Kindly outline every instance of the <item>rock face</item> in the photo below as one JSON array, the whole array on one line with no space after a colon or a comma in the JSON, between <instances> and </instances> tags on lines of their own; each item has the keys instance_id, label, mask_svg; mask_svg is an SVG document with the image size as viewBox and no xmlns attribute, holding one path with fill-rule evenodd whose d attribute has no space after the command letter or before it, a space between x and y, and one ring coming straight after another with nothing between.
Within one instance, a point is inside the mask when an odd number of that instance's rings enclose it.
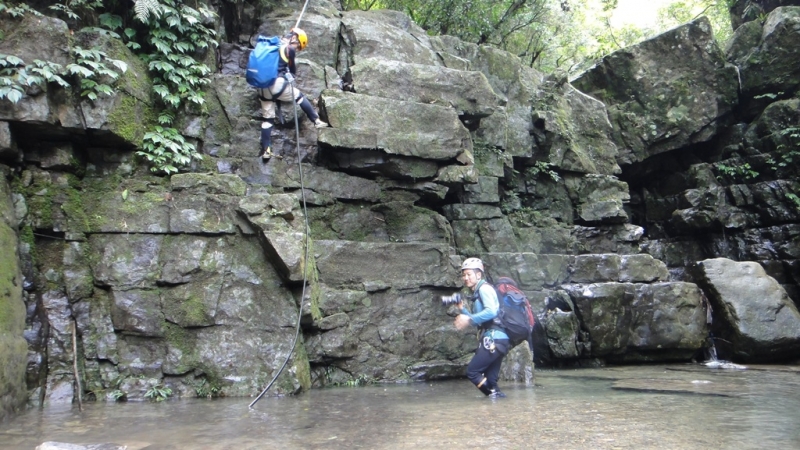
<instances>
[{"instance_id":1,"label":"rock face","mask_svg":"<svg viewBox=\"0 0 800 450\"><path fill-rule=\"evenodd\" d=\"M299 57L297 86L316 104L330 128L316 130L301 116L297 139L291 107L283 107L284 124L275 126L273 147L279 156L265 162L256 157L260 105L241 73L247 50L236 42L221 45L223 70L212 78L206 92L206 111L188 111L178 122L206 157L168 179L150 174L132 152L149 118L149 94L129 80L123 89L94 106L72 101L58 88L27 93L18 105L0 104L0 157L7 166L8 255L19 239L19 254L13 262L21 273L14 287L28 310L0 328L0 338L27 349L26 381L31 399L66 403L75 397L73 363L77 360L85 397L137 400L168 386L176 396L255 395L272 379L288 356L290 362L269 394L283 395L325 385L462 378L475 347L474 336L452 328L453 315L439 299L463 288L457 271L464 257L481 256L491 277L512 276L527 294L539 318L535 356L521 345L509 355L502 376L525 383L533 382L532 359L555 366L690 360L703 354L713 315L716 336L727 330L737 345L720 357L750 359L753 347L767 360L790 354L780 338L751 337L744 324L721 319L722 307L708 308L711 286L689 270L698 261L723 256L758 262L796 301L800 253L795 153L799 112L792 83L780 84L786 91L767 103L738 104L736 69L756 70L733 56L778 51L760 40L740 38L726 60L712 38L704 18L612 55L574 81L542 75L500 49L463 43L448 36L429 37L401 13L342 11L321 0L303 17L312 43ZM262 33L294 25L283 10L262 19ZM774 30L791 28L793 12L779 7L769 22ZM57 21L42 39L53 44L66 30ZM46 45L10 47L19 37L2 44L33 56ZM26 355L18 349L3 358L5 368ZM794 325L782 322L774 336L791 335ZM135 79L147 80L128 54ZM115 43L91 36L92 42L112 48ZM756 317L774 309L775 301L756 311ZM769 92L774 83L750 91Z\"/></svg>"},{"instance_id":2,"label":"rock face","mask_svg":"<svg viewBox=\"0 0 800 450\"><path fill-rule=\"evenodd\" d=\"M748 362L771 361L795 358L800 347L800 312L785 291L775 279L767 275L762 266L752 262L737 262L723 258L703 260L698 265L700 276L716 313L715 315L722 323L714 327L719 332L715 334L719 339L716 345L725 348L739 359Z\"/></svg>"},{"instance_id":3,"label":"rock face","mask_svg":"<svg viewBox=\"0 0 800 450\"><path fill-rule=\"evenodd\" d=\"M703 17L691 23L674 29L635 46L612 53L593 68L579 76L573 83L577 88L605 103L609 109L609 116L617 133L617 142L621 143L619 162L627 164L643 161L649 157L695 143L707 141L725 125L724 118L731 112L737 101L736 68L726 62L713 37L710 23Z\"/></svg>"},{"instance_id":4,"label":"rock face","mask_svg":"<svg viewBox=\"0 0 800 450\"><path fill-rule=\"evenodd\" d=\"M4 177L0 182L0 252L3 256L0 260L0 360L2 364L0 371L0 421L4 420L20 408L27 396L25 383L26 345L23 335L25 308L22 297L22 274L20 268L18 247L19 238L17 232L18 222L14 208L10 189ZM0 165L0 171L7 175L8 167Z\"/></svg>"}]
</instances>

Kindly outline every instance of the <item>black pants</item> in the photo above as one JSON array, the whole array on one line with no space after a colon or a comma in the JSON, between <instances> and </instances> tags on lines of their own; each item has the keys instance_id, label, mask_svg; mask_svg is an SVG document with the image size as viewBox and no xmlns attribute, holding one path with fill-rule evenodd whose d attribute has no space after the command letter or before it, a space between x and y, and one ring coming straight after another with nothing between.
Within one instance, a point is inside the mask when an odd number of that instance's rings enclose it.
<instances>
[{"instance_id":1,"label":"black pants","mask_svg":"<svg viewBox=\"0 0 800 450\"><path fill-rule=\"evenodd\" d=\"M494 340L495 348L493 352L485 347L483 338L480 339L478 349L467 367L467 378L474 384L485 394L489 391L497 388L497 383L503 358L508 351L509 347L509 341L505 339Z\"/></svg>"}]
</instances>

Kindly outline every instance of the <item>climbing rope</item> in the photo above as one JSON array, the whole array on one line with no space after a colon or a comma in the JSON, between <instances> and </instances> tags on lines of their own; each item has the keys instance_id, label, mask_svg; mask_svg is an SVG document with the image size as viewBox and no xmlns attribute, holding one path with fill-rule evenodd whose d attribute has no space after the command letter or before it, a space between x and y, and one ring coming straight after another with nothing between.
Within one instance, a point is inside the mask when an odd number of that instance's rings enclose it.
<instances>
[{"instance_id":1,"label":"climbing rope","mask_svg":"<svg viewBox=\"0 0 800 450\"><path fill-rule=\"evenodd\" d=\"M300 153L299 140L300 142L297 102L293 101L296 147L296 157L299 174L302 204L304 219L305 234L304 243L304 256L303 281L295 335L292 347L283 364L277 373L270 382L253 401L248 405L251 410L254 404L261 399L275 382L282 372L288 363L294 351L299 335L307 283L307 270L313 265L308 264L309 259L310 239L310 230L308 218L303 172ZM305 4L297 21L295 28L299 27L300 21L310 0L306 0ZM294 78L291 77L290 85L291 91L291 98L295 99L295 85Z\"/></svg>"}]
</instances>

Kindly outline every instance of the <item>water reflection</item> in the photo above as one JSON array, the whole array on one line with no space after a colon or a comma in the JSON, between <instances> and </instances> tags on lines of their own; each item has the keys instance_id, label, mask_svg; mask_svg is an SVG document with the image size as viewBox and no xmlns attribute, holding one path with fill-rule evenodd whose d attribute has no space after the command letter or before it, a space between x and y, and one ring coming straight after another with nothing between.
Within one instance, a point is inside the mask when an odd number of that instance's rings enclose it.
<instances>
[{"instance_id":1,"label":"water reflection","mask_svg":"<svg viewBox=\"0 0 800 450\"><path fill-rule=\"evenodd\" d=\"M32 449L45 440L85 444L111 442L127 445L129 449L269 449L393 449L400 448L429 449L460 448L507 449L524 448L553 449L597 448L601 449L668 448L695 449L800 448L800 367L762 367L739 371L712 370L700 365L678 365L549 371L536 371L536 387L503 385L507 399L487 400L465 380L433 383L316 390L298 397L278 398L264 397L251 411L247 407L251 399L188 400L159 403L86 404L83 413L72 407L52 407L42 410L30 410L1 427L0 449Z\"/></svg>"}]
</instances>

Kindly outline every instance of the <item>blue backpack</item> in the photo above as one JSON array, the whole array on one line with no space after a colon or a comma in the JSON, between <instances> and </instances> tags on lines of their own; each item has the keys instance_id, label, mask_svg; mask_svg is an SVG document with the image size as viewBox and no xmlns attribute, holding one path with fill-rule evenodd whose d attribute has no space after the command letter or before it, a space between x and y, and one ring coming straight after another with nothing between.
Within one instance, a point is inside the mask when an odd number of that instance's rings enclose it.
<instances>
[{"instance_id":1,"label":"blue backpack","mask_svg":"<svg viewBox=\"0 0 800 450\"><path fill-rule=\"evenodd\" d=\"M255 48L251 51L246 72L246 80L249 85L261 89L270 87L275 81L278 75L278 67L280 56L280 50L281 42L278 36L267 37L259 36Z\"/></svg>"}]
</instances>

